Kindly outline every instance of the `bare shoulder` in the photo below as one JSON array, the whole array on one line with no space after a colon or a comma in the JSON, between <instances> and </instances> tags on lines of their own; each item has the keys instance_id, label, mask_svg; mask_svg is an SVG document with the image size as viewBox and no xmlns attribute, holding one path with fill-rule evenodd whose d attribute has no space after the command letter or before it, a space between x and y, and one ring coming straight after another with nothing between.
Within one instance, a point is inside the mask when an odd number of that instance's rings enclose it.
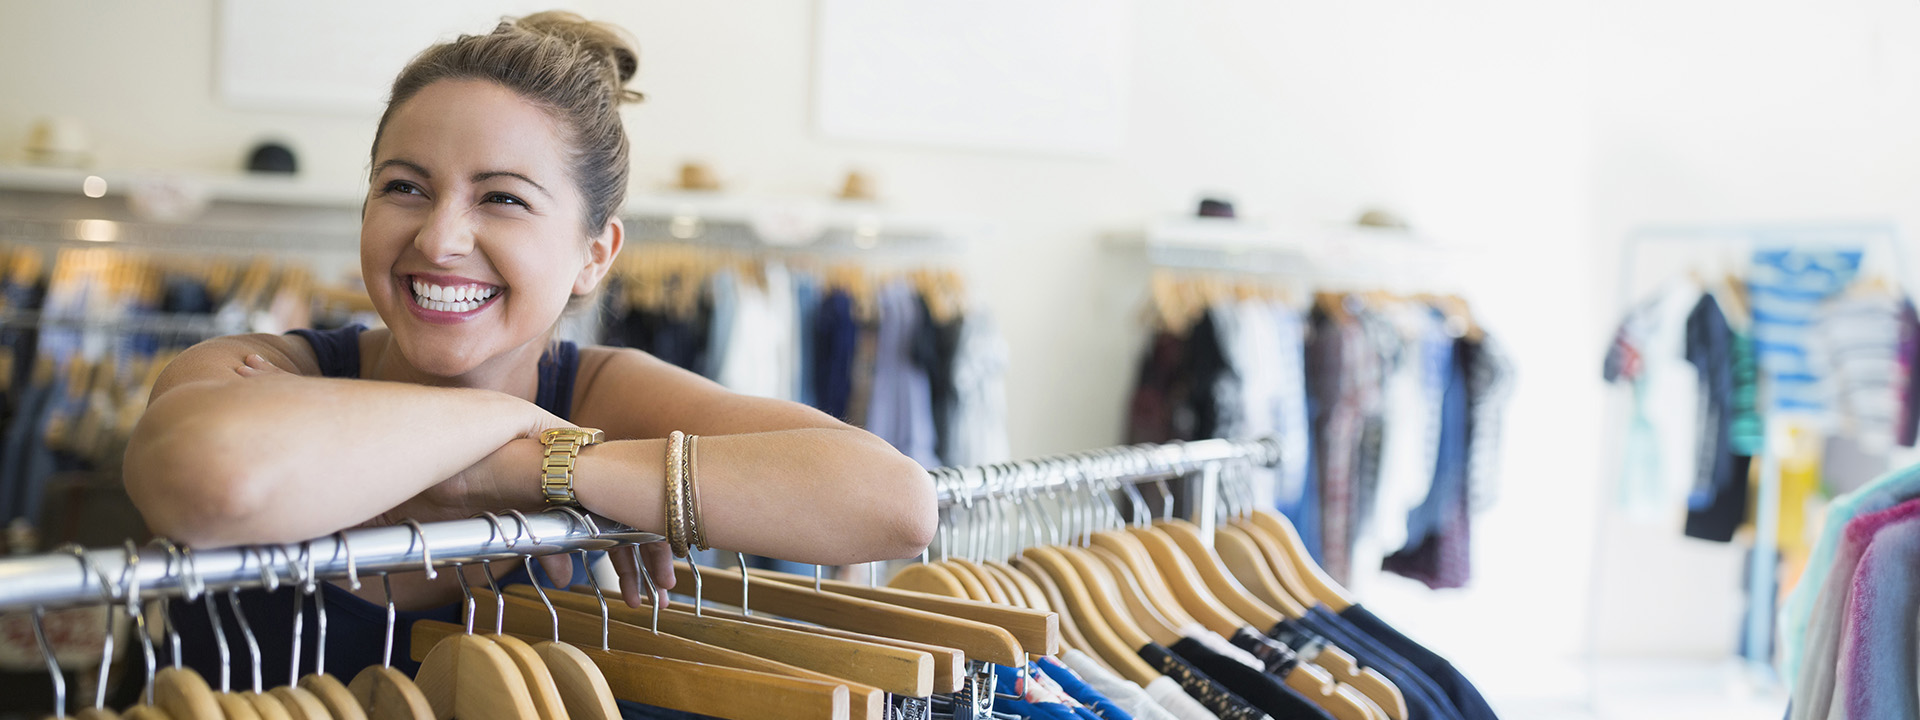
<instances>
[{"instance_id":1,"label":"bare shoulder","mask_svg":"<svg viewBox=\"0 0 1920 720\"><path fill-rule=\"evenodd\" d=\"M259 355L278 367L290 373L306 376L321 375L314 350L307 342L297 337L257 333L218 337L201 342L184 351L170 363L156 382L152 397L156 398L178 385L207 380L221 380L238 377L237 370L249 355Z\"/></svg>"}]
</instances>

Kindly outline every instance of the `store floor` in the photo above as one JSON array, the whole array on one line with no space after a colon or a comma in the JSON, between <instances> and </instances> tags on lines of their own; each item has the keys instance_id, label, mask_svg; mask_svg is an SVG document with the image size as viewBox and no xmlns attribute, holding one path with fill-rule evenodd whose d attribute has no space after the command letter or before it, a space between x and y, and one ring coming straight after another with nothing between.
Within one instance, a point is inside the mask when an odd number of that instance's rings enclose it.
<instances>
[{"instance_id":1,"label":"store floor","mask_svg":"<svg viewBox=\"0 0 1920 720\"><path fill-rule=\"evenodd\" d=\"M1729 661L1649 660L1609 658L1589 664L1556 666L1550 663L1535 668L1530 675L1509 675L1498 683L1481 683L1490 701L1502 717L1536 720L1773 720L1783 717L1788 699L1785 687L1756 683L1742 664Z\"/></svg>"}]
</instances>

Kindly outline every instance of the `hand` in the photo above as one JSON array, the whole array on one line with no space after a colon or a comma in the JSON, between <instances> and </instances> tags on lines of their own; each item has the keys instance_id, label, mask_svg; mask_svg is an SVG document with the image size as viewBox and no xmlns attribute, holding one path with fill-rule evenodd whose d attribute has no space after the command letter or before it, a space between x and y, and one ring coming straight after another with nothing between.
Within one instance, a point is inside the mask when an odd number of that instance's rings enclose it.
<instances>
[{"instance_id":1,"label":"hand","mask_svg":"<svg viewBox=\"0 0 1920 720\"><path fill-rule=\"evenodd\" d=\"M260 377L278 374L290 375L290 372L277 367L261 355L255 354L250 354L245 357L243 365L235 368L236 373L242 377Z\"/></svg>"},{"instance_id":2,"label":"hand","mask_svg":"<svg viewBox=\"0 0 1920 720\"><path fill-rule=\"evenodd\" d=\"M608 551L610 561L619 576L619 588L622 599L632 608L640 608L647 594L643 589L647 578L642 576L635 562L635 546L623 545ZM660 541L639 545L639 555L654 586L660 593L663 608L669 606L665 592L675 586L672 564L672 556L666 542ZM557 587L568 587L576 581L572 576L572 554L559 554L538 557L546 574Z\"/></svg>"}]
</instances>

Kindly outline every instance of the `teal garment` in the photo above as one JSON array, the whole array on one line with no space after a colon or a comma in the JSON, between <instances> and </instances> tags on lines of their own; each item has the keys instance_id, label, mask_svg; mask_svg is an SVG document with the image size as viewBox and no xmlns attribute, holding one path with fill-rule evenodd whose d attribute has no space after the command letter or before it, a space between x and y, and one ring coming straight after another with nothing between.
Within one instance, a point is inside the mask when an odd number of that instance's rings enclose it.
<instances>
[{"instance_id":1,"label":"teal garment","mask_svg":"<svg viewBox=\"0 0 1920 720\"><path fill-rule=\"evenodd\" d=\"M1779 617L1779 634L1783 642L1782 674L1788 678L1798 677L1805 650L1805 638L1819 592L1831 570L1846 527L1855 517L1888 509L1906 500L1920 496L1920 465L1914 465L1887 473L1852 492L1837 497L1829 503L1821 532L1813 546L1805 571L1785 602Z\"/></svg>"}]
</instances>

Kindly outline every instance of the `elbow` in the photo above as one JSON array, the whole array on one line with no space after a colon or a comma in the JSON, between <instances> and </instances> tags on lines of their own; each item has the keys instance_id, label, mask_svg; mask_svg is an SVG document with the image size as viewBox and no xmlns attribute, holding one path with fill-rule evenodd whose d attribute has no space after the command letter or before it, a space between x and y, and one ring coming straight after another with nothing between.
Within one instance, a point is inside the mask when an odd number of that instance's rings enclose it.
<instances>
[{"instance_id":1,"label":"elbow","mask_svg":"<svg viewBox=\"0 0 1920 720\"><path fill-rule=\"evenodd\" d=\"M895 451L888 462L876 464L882 475L873 486L888 489L881 495L884 501L878 511L882 516L870 526L880 530L879 536L874 538L872 548L879 559L903 559L918 556L931 544L936 534L939 516L937 495L930 475L918 463Z\"/></svg>"},{"instance_id":2,"label":"elbow","mask_svg":"<svg viewBox=\"0 0 1920 720\"><path fill-rule=\"evenodd\" d=\"M123 481L130 498L153 533L192 547L218 547L256 541L249 529L257 520L265 498L259 470L247 467L233 450L246 441L232 423L220 423L216 412L180 412L186 403L167 403L181 393L176 391L154 405L135 428L123 457Z\"/></svg>"}]
</instances>

